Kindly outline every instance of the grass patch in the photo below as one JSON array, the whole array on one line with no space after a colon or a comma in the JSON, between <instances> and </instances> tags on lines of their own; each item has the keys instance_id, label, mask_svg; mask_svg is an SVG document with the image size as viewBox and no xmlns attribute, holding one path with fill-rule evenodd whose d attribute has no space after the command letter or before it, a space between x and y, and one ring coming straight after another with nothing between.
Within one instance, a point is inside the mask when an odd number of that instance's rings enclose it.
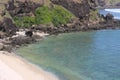
<instances>
[{"instance_id":1,"label":"grass patch","mask_svg":"<svg viewBox=\"0 0 120 80\"><path fill-rule=\"evenodd\" d=\"M56 26L57 26L68 23L73 17L73 14L68 11L62 7L60 6L56 6L52 11L52 23Z\"/></svg>"},{"instance_id":2,"label":"grass patch","mask_svg":"<svg viewBox=\"0 0 120 80\"><path fill-rule=\"evenodd\" d=\"M27 27L25 28L30 27L35 23L35 17L32 17L26 16L24 17L15 17L13 18L15 22L15 24L19 27Z\"/></svg>"},{"instance_id":3,"label":"grass patch","mask_svg":"<svg viewBox=\"0 0 120 80\"><path fill-rule=\"evenodd\" d=\"M41 7L40 7L36 9L35 13L36 19L35 17L36 21L36 24L46 24L51 23L52 19L52 12L49 7L45 6Z\"/></svg>"},{"instance_id":4,"label":"grass patch","mask_svg":"<svg viewBox=\"0 0 120 80\"><path fill-rule=\"evenodd\" d=\"M68 23L72 18L74 18L73 14L61 6L56 5L52 8L47 7L49 6L43 6L36 9L35 13L35 17L30 17L26 16L22 17L14 17L15 24L20 27L31 27L32 25L47 24L51 24L51 23L55 25L53 26L60 26L60 25Z\"/></svg>"}]
</instances>

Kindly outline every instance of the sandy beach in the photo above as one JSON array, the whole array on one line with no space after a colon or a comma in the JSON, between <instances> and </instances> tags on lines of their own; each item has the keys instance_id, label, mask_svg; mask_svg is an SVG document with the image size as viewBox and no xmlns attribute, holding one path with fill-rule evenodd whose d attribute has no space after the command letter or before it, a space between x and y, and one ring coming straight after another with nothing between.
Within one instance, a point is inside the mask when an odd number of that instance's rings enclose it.
<instances>
[{"instance_id":1,"label":"sandy beach","mask_svg":"<svg viewBox=\"0 0 120 80\"><path fill-rule=\"evenodd\" d=\"M39 68L34 65L31 64L23 59L19 57L14 54L9 53L2 51L0 51L0 80L59 80L55 75L51 74L51 73Z\"/></svg>"}]
</instances>

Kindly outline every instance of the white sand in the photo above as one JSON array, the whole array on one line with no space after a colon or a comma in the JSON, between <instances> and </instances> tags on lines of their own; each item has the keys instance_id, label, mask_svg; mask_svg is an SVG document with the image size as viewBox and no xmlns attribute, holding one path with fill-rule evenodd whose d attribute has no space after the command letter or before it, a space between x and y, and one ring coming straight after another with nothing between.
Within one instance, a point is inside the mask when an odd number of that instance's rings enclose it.
<instances>
[{"instance_id":1,"label":"white sand","mask_svg":"<svg viewBox=\"0 0 120 80\"><path fill-rule=\"evenodd\" d=\"M22 59L15 55L1 54L4 52L0 51L0 80L59 80L56 76L48 72L38 68L35 66L31 64L30 64Z\"/></svg>"}]
</instances>

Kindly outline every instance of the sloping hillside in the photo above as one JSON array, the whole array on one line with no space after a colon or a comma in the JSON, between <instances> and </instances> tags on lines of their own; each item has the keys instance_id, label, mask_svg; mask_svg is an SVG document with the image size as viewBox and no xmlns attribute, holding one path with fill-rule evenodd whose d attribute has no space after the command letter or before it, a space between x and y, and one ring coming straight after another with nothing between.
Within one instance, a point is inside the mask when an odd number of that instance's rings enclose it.
<instances>
[{"instance_id":1,"label":"sloping hillside","mask_svg":"<svg viewBox=\"0 0 120 80\"><path fill-rule=\"evenodd\" d=\"M1 4L0 5L0 18L1 26L0 26L2 31L6 31L10 33L15 30L11 29L14 25L14 29L16 27L24 28L39 27L40 27L41 30L41 25L43 25L46 27L44 28L49 27L49 28L43 30L53 30L50 32L53 32L59 28L58 32L61 31L59 32L70 31L68 30L73 31L80 30L80 29L88 27L88 25L93 24L91 23L97 24L95 23L99 22L98 11L94 8L95 6L95 1L93 0L0 0ZM9 25L8 24L12 23L13 24ZM9 23L8 22L9 20ZM10 29L12 30L9 30Z\"/></svg>"},{"instance_id":2,"label":"sloping hillside","mask_svg":"<svg viewBox=\"0 0 120 80\"><path fill-rule=\"evenodd\" d=\"M61 1L57 0L51 0L52 2L58 5L62 5L62 6L70 11L76 16L80 19L79 20L89 23L89 20L93 19L92 20L93 22L98 20L97 17L98 19L97 10L95 10L95 5L96 5L94 0L59 0Z\"/></svg>"}]
</instances>

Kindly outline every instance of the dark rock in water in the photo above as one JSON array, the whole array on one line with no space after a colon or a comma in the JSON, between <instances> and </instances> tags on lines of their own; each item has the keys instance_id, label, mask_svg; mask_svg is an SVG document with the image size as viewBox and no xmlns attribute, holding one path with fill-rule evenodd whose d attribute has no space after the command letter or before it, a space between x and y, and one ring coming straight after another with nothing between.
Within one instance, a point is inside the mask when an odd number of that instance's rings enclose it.
<instances>
[{"instance_id":1,"label":"dark rock in water","mask_svg":"<svg viewBox=\"0 0 120 80\"><path fill-rule=\"evenodd\" d=\"M31 37L32 37L33 33L32 31L27 31L25 32L26 36Z\"/></svg>"},{"instance_id":2,"label":"dark rock in water","mask_svg":"<svg viewBox=\"0 0 120 80\"><path fill-rule=\"evenodd\" d=\"M112 14L108 13L105 17L106 22L109 23L113 23L114 17Z\"/></svg>"},{"instance_id":3,"label":"dark rock in water","mask_svg":"<svg viewBox=\"0 0 120 80\"><path fill-rule=\"evenodd\" d=\"M106 16L106 20L113 20L114 16L112 14L108 13Z\"/></svg>"}]
</instances>

